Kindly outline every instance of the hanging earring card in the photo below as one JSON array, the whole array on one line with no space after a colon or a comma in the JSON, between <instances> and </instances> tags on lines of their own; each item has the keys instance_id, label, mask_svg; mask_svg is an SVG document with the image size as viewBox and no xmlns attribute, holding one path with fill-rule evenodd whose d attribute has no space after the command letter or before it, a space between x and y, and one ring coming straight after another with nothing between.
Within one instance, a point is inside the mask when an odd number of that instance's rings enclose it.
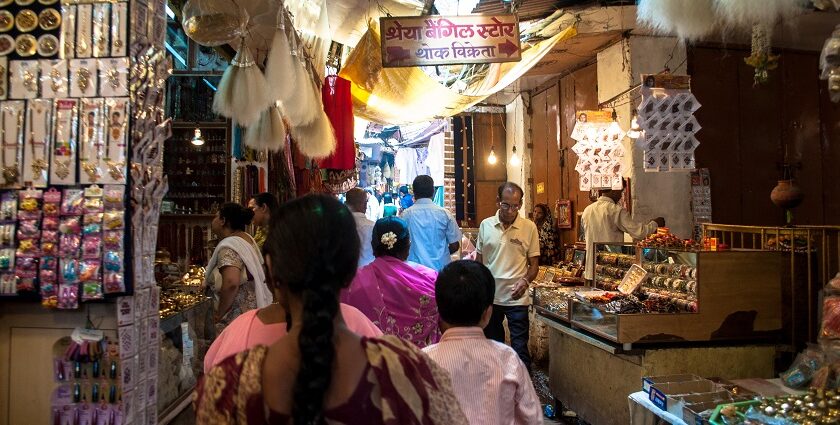
<instances>
[{"instance_id":1,"label":"hanging earring card","mask_svg":"<svg viewBox=\"0 0 840 425\"><path fill-rule=\"evenodd\" d=\"M63 98L68 96L67 60L40 60L41 70L41 97L46 99Z\"/></svg>"},{"instance_id":2,"label":"hanging earring card","mask_svg":"<svg viewBox=\"0 0 840 425\"><path fill-rule=\"evenodd\" d=\"M77 117L79 105L79 99L60 99L55 102L53 117L54 116L53 144L51 152L50 183L54 185L71 185L76 183L77 133Z\"/></svg>"},{"instance_id":3,"label":"hanging earring card","mask_svg":"<svg viewBox=\"0 0 840 425\"><path fill-rule=\"evenodd\" d=\"M102 176L102 169L104 150L104 119L103 115L104 107L104 99L97 98L93 99L82 99L79 118L78 151L80 173L79 179L82 184L89 184L98 183Z\"/></svg>"}]
</instances>

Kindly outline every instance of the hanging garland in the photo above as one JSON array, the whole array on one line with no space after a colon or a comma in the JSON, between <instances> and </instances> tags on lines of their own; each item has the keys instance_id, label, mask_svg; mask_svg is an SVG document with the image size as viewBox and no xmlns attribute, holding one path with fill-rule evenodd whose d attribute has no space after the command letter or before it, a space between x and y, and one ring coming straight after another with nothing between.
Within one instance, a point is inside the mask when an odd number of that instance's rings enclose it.
<instances>
[{"instance_id":1,"label":"hanging garland","mask_svg":"<svg viewBox=\"0 0 840 425\"><path fill-rule=\"evenodd\" d=\"M755 69L754 76L754 87L759 85L766 84L769 80L769 71L776 69L778 66L779 55L773 55L770 46L770 31L768 31L768 27L763 24L755 24L752 29L751 48L751 55L743 60Z\"/></svg>"}]
</instances>

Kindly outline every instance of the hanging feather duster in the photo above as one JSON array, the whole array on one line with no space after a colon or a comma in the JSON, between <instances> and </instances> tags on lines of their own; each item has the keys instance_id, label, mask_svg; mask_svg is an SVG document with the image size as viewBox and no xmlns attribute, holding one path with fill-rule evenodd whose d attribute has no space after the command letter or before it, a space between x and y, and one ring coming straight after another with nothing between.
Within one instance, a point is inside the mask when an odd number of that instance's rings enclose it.
<instances>
[{"instance_id":1,"label":"hanging feather duster","mask_svg":"<svg viewBox=\"0 0 840 425\"><path fill-rule=\"evenodd\" d=\"M302 62L293 57L293 61L295 66L294 77L291 84L294 90L289 98L280 98L284 113L293 127L310 126L318 117L319 111L323 111L323 107L321 101L318 91L309 73Z\"/></svg>"},{"instance_id":2,"label":"hanging feather duster","mask_svg":"<svg viewBox=\"0 0 840 425\"><path fill-rule=\"evenodd\" d=\"M267 150L275 152L282 150L285 146L285 141L287 133L280 110L275 104L264 111L263 111L259 120L253 125L248 128L245 134L244 143L247 146L257 150Z\"/></svg>"},{"instance_id":3,"label":"hanging feather duster","mask_svg":"<svg viewBox=\"0 0 840 425\"><path fill-rule=\"evenodd\" d=\"M810 7L810 0L714 0L715 11L723 22L728 26L743 29L750 29L755 24L761 24L771 28L778 20L785 20L803 13Z\"/></svg>"},{"instance_id":4,"label":"hanging feather duster","mask_svg":"<svg viewBox=\"0 0 840 425\"><path fill-rule=\"evenodd\" d=\"M306 126L292 127L292 137L302 154L310 158L318 159L327 157L333 153L336 147L337 142L334 130L326 113L321 108L312 123Z\"/></svg>"},{"instance_id":5,"label":"hanging feather duster","mask_svg":"<svg viewBox=\"0 0 840 425\"><path fill-rule=\"evenodd\" d=\"M715 29L716 21L712 0L640 0L637 9L637 22L652 29L655 33L674 35L683 40L690 41L699 40L711 33Z\"/></svg>"},{"instance_id":6,"label":"hanging feather duster","mask_svg":"<svg viewBox=\"0 0 840 425\"><path fill-rule=\"evenodd\" d=\"M271 49L268 55L265 71L266 79L270 82L271 98L274 100L289 99L293 97L295 87L293 83L295 75L294 61L290 47L290 43L285 31L285 14L281 7L278 18L278 25L272 42Z\"/></svg>"},{"instance_id":7,"label":"hanging feather duster","mask_svg":"<svg viewBox=\"0 0 840 425\"><path fill-rule=\"evenodd\" d=\"M223 116L230 118L237 124L247 128L258 120L262 111L266 109L271 103L268 93L268 87L265 77L254 61L243 37L237 53L223 75L213 101L213 111Z\"/></svg>"}]
</instances>

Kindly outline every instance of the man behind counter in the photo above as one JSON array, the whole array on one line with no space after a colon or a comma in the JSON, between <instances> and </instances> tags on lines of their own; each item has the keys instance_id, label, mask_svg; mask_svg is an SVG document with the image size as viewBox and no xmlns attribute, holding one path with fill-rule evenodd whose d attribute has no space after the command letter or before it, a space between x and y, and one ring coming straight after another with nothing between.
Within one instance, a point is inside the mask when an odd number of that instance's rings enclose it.
<instances>
[{"instance_id":1,"label":"man behind counter","mask_svg":"<svg viewBox=\"0 0 840 425\"><path fill-rule=\"evenodd\" d=\"M643 239L649 235L656 232L657 228L665 226L665 220L661 216L646 222L634 220L629 212L617 204L621 198L626 182L624 182L622 190L602 190L598 192L600 196L596 202L586 207L582 214L582 224L584 228L586 245L586 260L587 264L584 274L585 279L591 283L593 276L594 255L594 243L624 243L624 233L628 234L634 239Z\"/></svg>"}]
</instances>

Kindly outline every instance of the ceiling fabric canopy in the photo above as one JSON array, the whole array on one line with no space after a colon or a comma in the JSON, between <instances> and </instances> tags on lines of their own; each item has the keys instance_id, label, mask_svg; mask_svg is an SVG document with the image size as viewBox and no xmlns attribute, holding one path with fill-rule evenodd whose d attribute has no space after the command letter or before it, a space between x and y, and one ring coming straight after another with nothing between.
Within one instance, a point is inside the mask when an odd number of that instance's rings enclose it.
<instances>
[{"instance_id":1,"label":"ceiling fabric canopy","mask_svg":"<svg viewBox=\"0 0 840 425\"><path fill-rule=\"evenodd\" d=\"M513 83L541 60L559 42L577 34L575 26L569 26L550 38L529 46L523 45L522 60L518 62L496 63L489 66L487 71L462 93L439 83L418 67L392 68L383 68L382 63L378 22L371 22L366 33L359 41L339 75L350 81L355 115L380 124L403 124L429 121L457 114Z\"/></svg>"}]
</instances>

